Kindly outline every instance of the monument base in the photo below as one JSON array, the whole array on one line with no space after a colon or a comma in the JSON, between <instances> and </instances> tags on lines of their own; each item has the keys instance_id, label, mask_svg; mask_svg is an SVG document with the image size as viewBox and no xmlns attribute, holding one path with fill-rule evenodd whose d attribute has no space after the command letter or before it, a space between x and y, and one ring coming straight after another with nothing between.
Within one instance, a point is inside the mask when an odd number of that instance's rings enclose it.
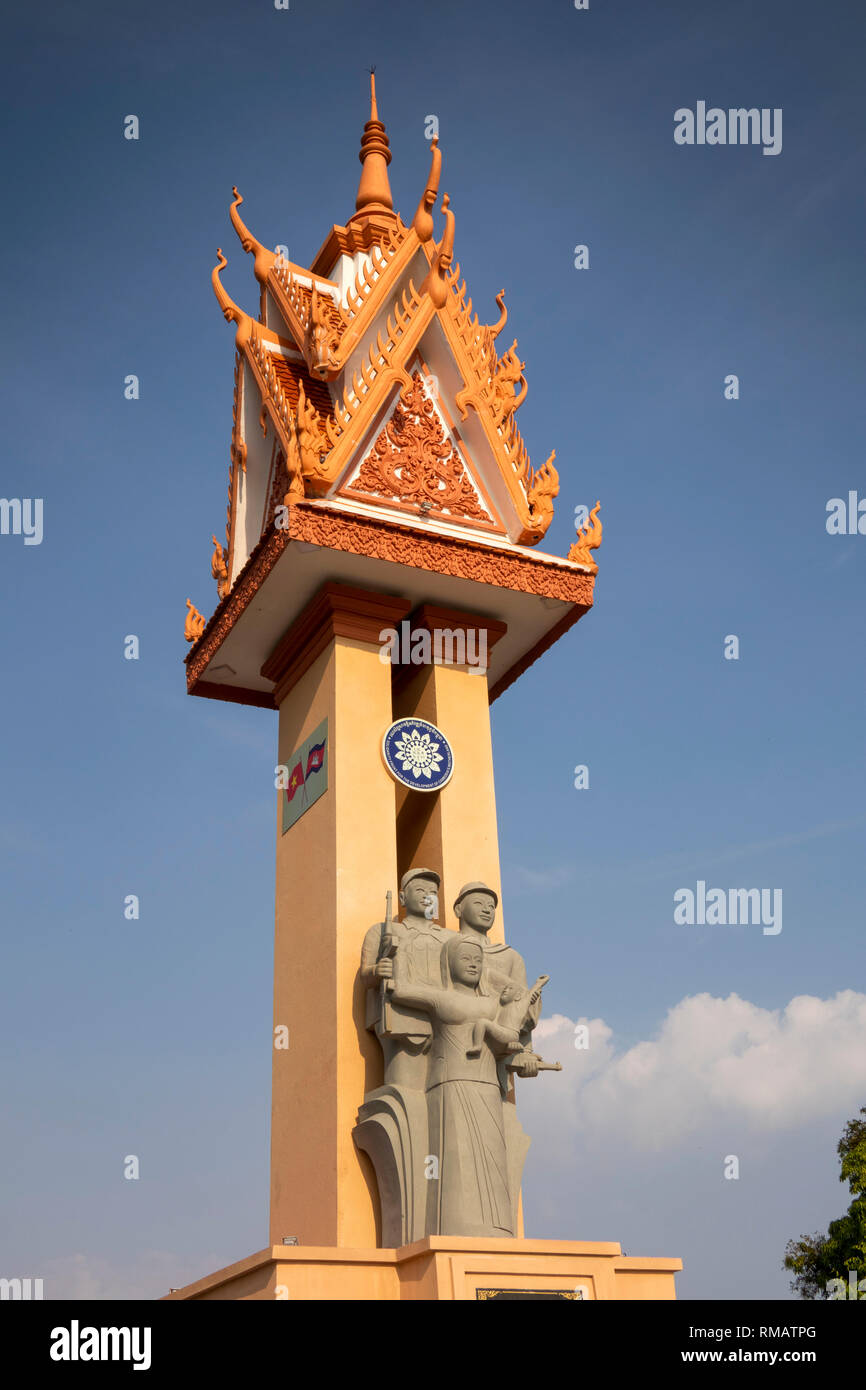
<instances>
[{"instance_id":1,"label":"monument base","mask_svg":"<svg viewBox=\"0 0 866 1390\"><path fill-rule=\"evenodd\" d=\"M520 1239L484 1241L460 1237L430 1236L398 1249L360 1249L290 1246L270 1247L167 1295L165 1300L377 1300L483 1300L493 1298L558 1298L598 1300L675 1300L674 1275L683 1268L680 1259L624 1256L618 1243Z\"/></svg>"}]
</instances>

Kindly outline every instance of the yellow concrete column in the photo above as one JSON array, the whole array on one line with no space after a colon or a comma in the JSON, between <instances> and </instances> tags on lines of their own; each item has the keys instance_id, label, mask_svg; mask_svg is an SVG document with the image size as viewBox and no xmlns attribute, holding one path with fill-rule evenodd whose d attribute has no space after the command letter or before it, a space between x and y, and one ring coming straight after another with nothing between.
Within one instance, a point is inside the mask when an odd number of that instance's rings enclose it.
<instances>
[{"instance_id":1,"label":"yellow concrete column","mask_svg":"<svg viewBox=\"0 0 866 1390\"><path fill-rule=\"evenodd\" d=\"M394 718L414 716L433 722L449 740L454 754L454 772L448 784L439 793L398 792L398 867L401 874L412 863L422 863L442 874L441 917L443 925L457 927L451 906L461 886L469 880L483 880L500 895L500 907L489 939L500 943L504 938L487 672L468 666L434 664L422 667L397 687L394 699ZM488 648L505 632L504 625L493 620L455 613L425 605L413 618L413 630L423 626L432 631L437 624L453 630L460 625L486 628Z\"/></svg>"},{"instance_id":2,"label":"yellow concrete column","mask_svg":"<svg viewBox=\"0 0 866 1390\"><path fill-rule=\"evenodd\" d=\"M282 640L262 670L275 680L279 719L279 763L292 767L292 753L327 718L327 790L284 835L280 798L277 829L274 1025L289 1029L289 1048L273 1050L270 1242L296 1235L303 1246L376 1247L378 1203L374 1173L351 1139L356 1113L366 1092L381 1084L382 1060L375 1038L365 1031L362 990L357 976L361 946L366 930L384 916L385 892L396 883L395 788L380 755L380 738L392 720L391 667L380 660L379 630L399 622L409 606L405 601L328 584Z\"/></svg>"}]
</instances>

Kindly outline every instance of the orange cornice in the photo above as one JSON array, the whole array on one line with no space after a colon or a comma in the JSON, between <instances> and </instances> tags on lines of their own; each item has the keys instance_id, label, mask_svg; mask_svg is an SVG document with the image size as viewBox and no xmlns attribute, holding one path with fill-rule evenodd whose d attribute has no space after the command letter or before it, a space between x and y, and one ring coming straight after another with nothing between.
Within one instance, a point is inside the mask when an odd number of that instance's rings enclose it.
<instances>
[{"instance_id":1,"label":"orange cornice","mask_svg":"<svg viewBox=\"0 0 866 1390\"><path fill-rule=\"evenodd\" d=\"M285 633L261 668L260 675L274 683L273 702L278 707L295 684L336 636L340 636L379 646L382 628L395 627L408 614L412 603L404 598L356 588L332 582L326 582Z\"/></svg>"},{"instance_id":2,"label":"orange cornice","mask_svg":"<svg viewBox=\"0 0 866 1390\"><path fill-rule=\"evenodd\" d=\"M237 620L252 601L288 544L298 540L325 548L372 557L486 584L563 600L574 605L545 637L497 682L490 695L492 701L572 624L593 605L594 576L565 561L544 560L527 553L498 549L467 539L422 532L401 523L386 522L376 518L351 516L319 504L299 502L289 506L287 527L268 531L254 549L228 596L223 599L186 657L188 693L208 695L211 690L199 687L204 671ZM220 697L244 702L242 693ZM265 703L260 691L250 703Z\"/></svg>"},{"instance_id":3,"label":"orange cornice","mask_svg":"<svg viewBox=\"0 0 866 1390\"><path fill-rule=\"evenodd\" d=\"M408 619L409 623L410 640L416 631L423 629L435 635L436 631L462 632L467 636L472 633L477 634L483 630L486 634L486 648L488 655L495 645L507 632L507 624L491 617L432 604L424 603L414 610ZM417 673L417 666L395 664L392 673L392 686L395 693L407 685ZM490 665L488 660L485 669Z\"/></svg>"},{"instance_id":4,"label":"orange cornice","mask_svg":"<svg viewBox=\"0 0 866 1390\"><path fill-rule=\"evenodd\" d=\"M229 686L214 682L198 681L194 690L189 690L188 693L206 698L270 709L276 708L272 692L260 691L245 687Z\"/></svg>"},{"instance_id":5,"label":"orange cornice","mask_svg":"<svg viewBox=\"0 0 866 1390\"><path fill-rule=\"evenodd\" d=\"M562 617L547 634L519 659L490 689L489 698L490 704L498 698L533 664L573 626L588 610L587 606L577 604Z\"/></svg>"},{"instance_id":6,"label":"orange cornice","mask_svg":"<svg viewBox=\"0 0 866 1390\"><path fill-rule=\"evenodd\" d=\"M309 273L323 278L334 266L341 255L353 256L360 252L367 252L394 231L395 223L398 230L406 230L398 214L392 218L377 220L371 217L363 223L355 223L348 226L333 225L313 261Z\"/></svg>"},{"instance_id":7,"label":"orange cornice","mask_svg":"<svg viewBox=\"0 0 866 1390\"><path fill-rule=\"evenodd\" d=\"M489 652L507 632L507 624L501 621L488 616L428 603L423 603L410 614L410 630L424 629L432 633L437 629L442 630L461 631L465 633L483 630L487 633L487 645Z\"/></svg>"}]
</instances>

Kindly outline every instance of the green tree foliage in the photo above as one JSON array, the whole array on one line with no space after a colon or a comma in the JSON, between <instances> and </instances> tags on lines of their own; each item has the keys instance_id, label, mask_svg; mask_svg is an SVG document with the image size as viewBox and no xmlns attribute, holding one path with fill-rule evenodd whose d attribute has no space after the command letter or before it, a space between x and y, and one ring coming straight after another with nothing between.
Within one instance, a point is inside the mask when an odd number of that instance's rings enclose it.
<instances>
[{"instance_id":1,"label":"green tree foliage","mask_svg":"<svg viewBox=\"0 0 866 1390\"><path fill-rule=\"evenodd\" d=\"M790 1287L804 1299L826 1299L835 1297L837 1285L831 1285L831 1280L842 1280L848 1287L850 1270L857 1272L857 1281L866 1279L866 1118L856 1118L849 1121L837 1146L837 1152L841 1161L840 1181L847 1181L853 1200L846 1214L830 1224L826 1235L816 1234L788 1241L783 1267L795 1274ZM861 1108L860 1117L866 1117L866 1108Z\"/></svg>"}]
</instances>

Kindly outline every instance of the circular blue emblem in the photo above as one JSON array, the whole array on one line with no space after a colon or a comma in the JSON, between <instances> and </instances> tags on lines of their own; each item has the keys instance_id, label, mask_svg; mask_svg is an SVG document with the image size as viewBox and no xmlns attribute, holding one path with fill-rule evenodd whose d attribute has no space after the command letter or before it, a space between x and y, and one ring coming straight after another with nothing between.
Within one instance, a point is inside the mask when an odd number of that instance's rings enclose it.
<instances>
[{"instance_id":1,"label":"circular blue emblem","mask_svg":"<svg viewBox=\"0 0 866 1390\"><path fill-rule=\"evenodd\" d=\"M386 766L394 778L403 785L414 790L432 792L440 790L451 779L454 763L452 750L445 737L437 727L423 719L403 718L392 724L384 735L382 749Z\"/></svg>"}]
</instances>

